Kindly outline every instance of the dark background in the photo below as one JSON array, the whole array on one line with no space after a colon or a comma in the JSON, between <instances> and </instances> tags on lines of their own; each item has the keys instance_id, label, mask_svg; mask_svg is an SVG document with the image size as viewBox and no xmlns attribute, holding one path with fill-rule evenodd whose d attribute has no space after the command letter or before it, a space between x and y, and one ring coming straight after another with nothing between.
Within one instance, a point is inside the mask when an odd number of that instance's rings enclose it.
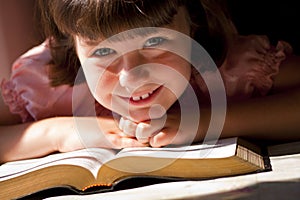
<instances>
[{"instance_id":1,"label":"dark background","mask_svg":"<svg viewBox=\"0 0 300 200\"><path fill-rule=\"evenodd\" d=\"M244 35L251 34L256 34L267 35L270 39L273 44L276 44L276 41L280 40L284 40L290 43L293 47L295 53L300 55L300 6L298 5L300 2L296 0L280 0L282 1L274 0L227 0L228 4L228 8L230 12L232 19L236 26L239 32Z\"/></svg>"}]
</instances>

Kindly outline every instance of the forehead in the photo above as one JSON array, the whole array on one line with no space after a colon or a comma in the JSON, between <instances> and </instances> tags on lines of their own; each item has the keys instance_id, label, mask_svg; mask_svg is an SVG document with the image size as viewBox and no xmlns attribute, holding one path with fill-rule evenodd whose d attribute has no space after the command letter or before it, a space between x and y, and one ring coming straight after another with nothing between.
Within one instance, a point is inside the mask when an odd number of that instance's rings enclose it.
<instances>
[{"instance_id":1,"label":"forehead","mask_svg":"<svg viewBox=\"0 0 300 200\"><path fill-rule=\"evenodd\" d=\"M143 28L131 29L114 35L109 38L105 38L101 37L100 36L98 40L91 40L83 38L79 36L77 38L81 45L85 45L90 46L96 45L102 42L109 43L114 44L112 43L117 43L135 40L137 40L150 37L156 35L161 35L159 36L166 35L172 35L177 34L171 29L165 28L149 27L145 27Z\"/></svg>"},{"instance_id":2,"label":"forehead","mask_svg":"<svg viewBox=\"0 0 300 200\"><path fill-rule=\"evenodd\" d=\"M127 30L124 30L124 32L119 33L107 38L99 36L100 37L96 40L92 40L77 36L77 38L82 45L87 45L92 46L98 44L103 41L110 42L108 43L113 43L131 40L141 38L143 38L155 35L172 35L176 34L176 31L188 35L190 34L190 25L185 8L181 7L178 11L178 12L174 17L172 23L169 24L161 27L144 27Z\"/></svg>"}]
</instances>

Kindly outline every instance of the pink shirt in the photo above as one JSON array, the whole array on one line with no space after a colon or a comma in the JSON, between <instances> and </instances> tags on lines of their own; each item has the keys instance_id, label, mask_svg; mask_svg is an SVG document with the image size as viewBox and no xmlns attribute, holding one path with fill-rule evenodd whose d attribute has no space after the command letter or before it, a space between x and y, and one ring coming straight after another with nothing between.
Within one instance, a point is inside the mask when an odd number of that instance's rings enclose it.
<instances>
[{"instance_id":1,"label":"pink shirt","mask_svg":"<svg viewBox=\"0 0 300 200\"><path fill-rule=\"evenodd\" d=\"M83 105L89 105L86 103L82 104L82 102L94 102L85 83L72 87L65 85L54 87L50 86L48 77L49 71L49 62L51 58L50 52L46 42L40 45L30 50L15 61L12 67L12 74L10 80L3 80L1 84L1 90L4 101L9 107L11 112L15 114L19 114L24 122L42 119L55 116L69 116L85 113L88 109ZM276 46L271 46L267 38L262 36L239 36L230 48L227 57L219 69L224 82L227 96L229 101L234 100L240 100L257 96L264 96L268 94L273 84L273 78L279 71L279 67L281 63L292 50L291 46L283 41L279 41ZM194 81L200 87L204 94L208 95L208 92L202 79L200 74L194 73ZM101 110L101 106L96 104L96 109ZM81 92L73 94L75 89ZM72 97L76 102L72 101Z\"/></svg>"}]
</instances>

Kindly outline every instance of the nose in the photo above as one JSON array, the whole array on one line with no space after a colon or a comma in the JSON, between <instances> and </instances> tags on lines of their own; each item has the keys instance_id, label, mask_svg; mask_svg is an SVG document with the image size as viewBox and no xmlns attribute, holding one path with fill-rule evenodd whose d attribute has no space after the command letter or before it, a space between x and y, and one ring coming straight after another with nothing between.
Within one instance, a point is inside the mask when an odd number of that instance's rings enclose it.
<instances>
[{"instance_id":1,"label":"nose","mask_svg":"<svg viewBox=\"0 0 300 200\"><path fill-rule=\"evenodd\" d=\"M149 77L149 72L147 69L145 64L147 63L146 59L137 51L133 51L122 56L121 60L121 64L122 68L120 72L119 79L120 84L122 87L131 88L129 89L135 88L142 85Z\"/></svg>"},{"instance_id":2,"label":"nose","mask_svg":"<svg viewBox=\"0 0 300 200\"><path fill-rule=\"evenodd\" d=\"M122 71L129 71L136 67L146 63L144 56L140 54L138 50L134 50L136 51L129 52L123 55L122 54L121 61Z\"/></svg>"}]
</instances>

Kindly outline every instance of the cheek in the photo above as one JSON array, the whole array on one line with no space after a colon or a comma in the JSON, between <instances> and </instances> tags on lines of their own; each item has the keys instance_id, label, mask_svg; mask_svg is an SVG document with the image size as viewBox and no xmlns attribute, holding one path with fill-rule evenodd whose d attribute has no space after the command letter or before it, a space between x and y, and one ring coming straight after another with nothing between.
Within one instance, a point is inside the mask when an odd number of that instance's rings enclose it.
<instances>
[{"instance_id":1,"label":"cheek","mask_svg":"<svg viewBox=\"0 0 300 200\"><path fill-rule=\"evenodd\" d=\"M118 84L118 77L108 71L107 71L103 73L102 76L98 78L97 86L96 87L96 91L94 95L97 101L101 104L107 107L110 107L112 98L112 94Z\"/></svg>"},{"instance_id":2,"label":"cheek","mask_svg":"<svg viewBox=\"0 0 300 200\"><path fill-rule=\"evenodd\" d=\"M176 61L177 66L176 64L175 68L176 70L185 77L185 80L186 78L188 82L189 81L191 73L191 64L185 60L180 58L177 60Z\"/></svg>"},{"instance_id":3,"label":"cheek","mask_svg":"<svg viewBox=\"0 0 300 200\"><path fill-rule=\"evenodd\" d=\"M169 66L173 72L169 73L168 74L169 84L165 85L171 90L171 92L175 94L177 98L182 94L188 85L190 80L191 74L191 64L185 60L179 57L175 57L177 58L173 58L172 61Z\"/></svg>"},{"instance_id":4,"label":"cheek","mask_svg":"<svg viewBox=\"0 0 300 200\"><path fill-rule=\"evenodd\" d=\"M169 67L173 70L174 70L182 76L188 81L189 81L191 73L191 64L189 62L182 58L176 55L171 55L173 56L168 56L168 58L163 59L163 61L161 63Z\"/></svg>"}]
</instances>

